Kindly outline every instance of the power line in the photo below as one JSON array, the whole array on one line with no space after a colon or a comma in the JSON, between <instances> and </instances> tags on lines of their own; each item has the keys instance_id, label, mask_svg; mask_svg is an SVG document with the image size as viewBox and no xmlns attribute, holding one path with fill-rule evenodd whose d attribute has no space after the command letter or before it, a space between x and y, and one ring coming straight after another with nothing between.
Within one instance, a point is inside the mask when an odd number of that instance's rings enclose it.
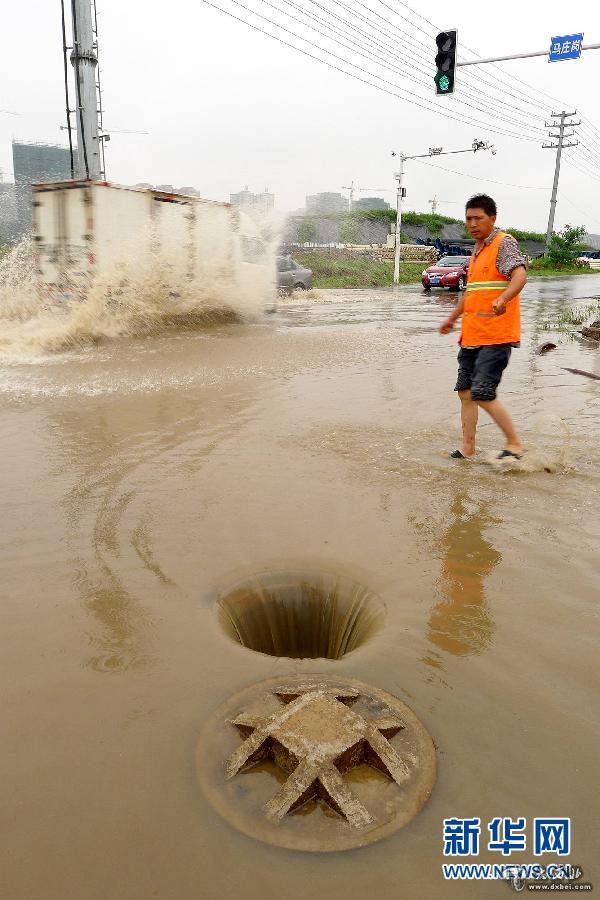
<instances>
[{"instance_id":1,"label":"power line","mask_svg":"<svg viewBox=\"0 0 600 900\"><path fill-rule=\"evenodd\" d=\"M594 179L600 183L600 177L598 177L598 174L583 167L579 161L576 161L571 158L564 161L566 165L571 167L590 178Z\"/></svg>"},{"instance_id":2,"label":"power line","mask_svg":"<svg viewBox=\"0 0 600 900\"><path fill-rule=\"evenodd\" d=\"M562 101L536 88L515 76L510 72L502 68L494 63L491 67L507 77L527 87L529 91L534 91L550 100L554 104L564 105ZM396 0L403 6L409 10L415 15L427 22L435 29L439 31L439 28L433 23L406 3L405 0ZM470 48L465 44L461 44L461 50L463 46L476 60L482 58L477 52ZM499 82L504 84L506 82Z\"/></svg>"},{"instance_id":3,"label":"power line","mask_svg":"<svg viewBox=\"0 0 600 900\"><path fill-rule=\"evenodd\" d=\"M462 172L432 163L425 159L421 159L420 162L428 166L461 176L474 180L483 181L487 183L491 183L523 189L547 190L547 187L514 184L488 178L476 176L472 174Z\"/></svg>"},{"instance_id":4,"label":"power line","mask_svg":"<svg viewBox=\"0 0 600 900\"><path fill-rule=\"evenodd\" d=\"M555 104L562 106L569 105L540 89L521 79L497 64L493 64L490 68L492 68L526 88L530 92L536 93ZM404 0L397 0L401 5L426 22L435 29L439 30L432 22L420 13L415 10ZM598 135L597 139L600 139L600 132L587 118L581 117L587 122L589 127ZM473 49L463 44L462 46L475 58L482 58ZM520 97L521 102L534 103L525 96ZM507 86L506 82L499 80L499 83ZM547 107L546 100L543 104Z\"/></svg>"},{"instance_id":5,"label":"power line","mask_svg":"<svg viewBox=\"0 0 600 900\"><path fill-rule=\"evenodd\" d=\"M458 117L441 111L437 107L424 104L432 102L411 91L406 91L402 94L388 89L370 81L293 44L288 41L229 11L208 0L202 0L202 2L218 11L290 48L343 74L429 112L433 112L437 115L458 122L463 125L469 125L485 129L491 132L527 141L537 142L536 138L498 128L493 125L463 114ZM238 0L231 0L238 6L276 28L280 29L298 40L308 44L313 48L321 51L362 72L365 70L328 49L322 47L255 11ZM375 73L369 71L365 73L394 88L401 88L401 86L390 81Z\"/></svg>"},{"instance_id":6,"label":"power line","mask_svg":"<svg viewBox=\"0 0 600 900\"><path fill-rule=\"evenodd\" d=\"M490 67L497 71L517 84L521 85L527 89L529 93L535 93L545 98L543 105L547 107L546 100L564 107L565 102L534 86L498 65L494 64ZM587 117L583 116L579 110L583 123L583 127L589 131L594 141L600 141L600 131ZM395 0L414 15L430 25L432 29L439 31L438 26L414 9L404 0ZM518 97L514 94L510 94L522 103L528 103L538 109L539 105L522 94ZM474 58L482 58L474 50L463 43L460 48L464 47ZM477 73L481 81L491 87L495 86ZM507 81L498 80L498 84L508 87ZM476 75L476 73L465 70L462 74Z\"/></svg>"},{"instance_id":7,"label":"power line","mask_svg":"<svg viewBox=\"0 0 600 900\"><path fill-rule=\"evenodd\" d=\"M570 200L571 199L561 192L559 192L559 195L562 200L564 200L575 209L582 214L586 216L591 223L596 225L600 225L600 219L594 220L589 212L587 212L579 207Z\"/></svg>"},{"instance_id":8,"label":"power line","mask_svg":"<svg viewBox=\"0 0 600 900\"><path fill-rule=\"evenodd\" d=\"M334 37L311 24L306 23L293 14L281 9L269 0L263 0L267 5L289 17L305 27L309 28L329 40L341 46L348 48L347 40L355 47L362 48L354 51L365 58L373 60L378 65L387 70L394 70L402 75L414 73L388 62L387 58L382 61L381 55L374 55L371 50L343 32L344 41L338 40L339 32L333 32ZM528 128L532 134L540 131L536 127L525 121L496 114L494 119L503 121L513 127ZM303 9L291 0L281 0L285 5L290 6L299 11L304 17L324 25L330 31L330 26L327 21ZM464 106L472 108L485 115L490 115L487 107L470 103L466 101L461 101ZM379 41L371 43L380 45L386 53L394 50L393 46L383 44ZM430 83L415 79L419 86L427 88ZM353 30L363 35L371 42L371 37L361 30L356 28ZM353 25L335 14L335 18L345 25ZM473 95L474 99L485 102L481 95ZM319 8L324 9L319 3L315 3ZM367 52L363 52L366 48Z\"/></svg>"},{"instance_id":9,"label":"power line","mask_svg":"<svg viewBox=\"0 0 600 900\"><path fill-rule=\"evenodd\" d=\"M362 0L357 0L358 4L364 9L372 13L388 26L390 26L396 33L400 35L401 39L406 42L407 38L390 19L367 6ZM411 39L419 53L427 55L430 52L430 48L421 41L416 41ZM377 1L386 8L390 10L402 19L403 19L413 26L415 24L412 23L382 0ZM361 19L370 24L368 25L374 29L380 27L371 24L369 19L365 18L362 14L355 12ZM517 124L521 127L533 128L529 122L518 122ZM340 6L352 12L346 5L339 1L336 5ZM477 100L483 92L479 91L479 92L475 97ZM424 72L429 76L429 70L425 68ZM458 102L464 102L458 96L457 98ZM519 99L517 95L511 95ZM433 38L432 40L432 47L433 45Z\"/></svg>"}]
</instances>

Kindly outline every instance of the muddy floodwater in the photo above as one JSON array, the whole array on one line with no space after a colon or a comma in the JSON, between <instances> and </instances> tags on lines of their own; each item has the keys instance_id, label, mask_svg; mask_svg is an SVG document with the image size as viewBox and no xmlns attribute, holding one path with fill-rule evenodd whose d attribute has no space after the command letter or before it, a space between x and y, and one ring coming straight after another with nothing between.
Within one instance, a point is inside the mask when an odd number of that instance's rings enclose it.
<instances>
[{"instance_id":1,"label":"muddy floodwater","mask_svg":"<svg viewBox=\"0 0 600 900\"><path fill-rule=\"evenodd\" d=\"M2 671L0 769L2 773L0 894L7 900L191 900L195 898L503 898L512 890L502 882L444 882L442 819L478 816L482 829L480 862L507 862L487 847L489 822L496 817L527 818L527 848L509 862L565 862L565 857L533 855L533 817L572 817L571 856L598 890L598 691L600 382L564 371L565 366L600 374L599 345L546 327L571 299L600 296L600 275L530 283L523 303L524 333L500 388L529 448L521 465L493 462L502 445L498 431L482 416L477 460L460 463L447 458L460 436L455 381L456 335L437 334L451 295L425 296L417 287L391 291L324 292L320 297L295 298L263 321L119 338L82 350L0 361ZM235 831L209 804L197 781L195 757L199 733L215 709L233 694L262 679L314 671L355 678L394 694L415 711L437 746L438 778L429 802L407 826L378 844L344 853L308 854L269 846ZM320 571L358 582L385 605L385 623L350 653L331 660L278 657L244 648L223 628L215 605L218 594L244 578L282 570ZM558 348L540 357L534 348L550 339Z\"/></svg>"}]
</instances>

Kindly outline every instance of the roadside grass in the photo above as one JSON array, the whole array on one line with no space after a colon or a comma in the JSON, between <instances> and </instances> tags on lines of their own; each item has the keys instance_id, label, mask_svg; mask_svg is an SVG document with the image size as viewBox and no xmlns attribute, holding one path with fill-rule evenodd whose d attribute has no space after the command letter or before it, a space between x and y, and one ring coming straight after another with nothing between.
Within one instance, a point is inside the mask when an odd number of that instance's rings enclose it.
<instances>
[{"instance_id":1,"label":"roadside grass","mask_svg":"<svg viewBox=\"0 0 600 900\"><path fill-rule=\"evenodd\" d=\"M545 276L556 277L566 275L599 274L598 270L594 270L588 266L571 265L555 266L551 265L546 258L542 257L532 261L528 268L528 274L535 276Z\"/></svg>"},{"instance_id":2,"label":"roadside grass","mask_svg":"<svg viewBox=\"0 0 600 900\"><path fill-rule=\"evenodd\" d=\"M542 323L543 330L550 331L563 331L568 332L592 319L600 317L600 302L594 303L562 308L553 319Z\"/></svg>"},{"instance_id":3,"label":"roadside grass","mask_svg":"<svg viewBox=\"0 0 600 900\"><path fill-rule=\"evenodd\" d=\"M394 266L392 260L378 261L366 257L350 258L331 257L324 253L296 252L293 257L300 263L313 271L315 288L363 288L392 286ZM400 279L402 284L420 283L422 270L427 267L427 264L411 261L402 261Z\"/></svg>"},{"instance_id":4,"label":"roadside grass","mask_svg":"<svg viewBox=\"0 0 600 900\"><path fill-rule=\"evenodd\" d=\"M387 287L393 284L393 260L377 261L365 256L341 256L322 253L296 251L294 255L299 262L313 270L315 288L352 288ZM527 272L532 277L555 277L588 274L599 274L598 270L573 265L556 267L550 265L546 259L533 260ZM401 284L418 284L421 280L421 274L427 264L408 260L401 263Z\"/></svg>"}]
</instances>

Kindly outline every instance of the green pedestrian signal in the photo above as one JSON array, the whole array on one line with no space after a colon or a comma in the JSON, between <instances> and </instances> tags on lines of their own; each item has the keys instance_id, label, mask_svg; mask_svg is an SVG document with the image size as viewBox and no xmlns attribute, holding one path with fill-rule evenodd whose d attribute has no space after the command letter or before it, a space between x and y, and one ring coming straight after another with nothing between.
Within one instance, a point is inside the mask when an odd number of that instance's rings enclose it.
<instances>
[{"instance_id":1,"label":"green pedestrian signal","mask_svg":"<svg viewBox=\"0 0 600 900\"><path fill-rule=\"evenodd\" d=\"M438 34L436 38L436 43L438 50L435 60L437 71L434 77L434 81L436 85L436 94L441 95L450 94L454 92L457 47L457 30L450 30Z\"/></svg>"}]
</instances>

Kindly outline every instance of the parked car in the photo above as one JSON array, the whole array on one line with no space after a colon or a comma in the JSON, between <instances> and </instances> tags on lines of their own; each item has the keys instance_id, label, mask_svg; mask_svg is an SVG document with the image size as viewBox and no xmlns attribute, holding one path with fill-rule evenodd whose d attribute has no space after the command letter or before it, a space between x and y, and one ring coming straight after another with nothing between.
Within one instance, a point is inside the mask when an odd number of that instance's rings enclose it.
<instances>
[{"instance_id":1,"label":"parked car","mask_svg":"<svg viewBox=\"0 0 600 900\"><path fill-rule=\"evenodd\" d=\"M313 284L313 274L312 270L303 266L297 262L290 256L277 256L277 278L278 290L283 293L291 294L294 289L299 290L308 290L312 288Z\"/></svg>"},{"instance_id":2,"label":"parked car","mask_svg":"<svg viewBox=\"0 0 600 900\"><path fill-rule=\"evenodd\" d=\"M464 290L467 282L467 272L470 259L470 256L443 256L436 264L429 267L422 272L422 283L425 290L428 291L433 287L443 287L453 290Z\"/></svg>"}]
</instances>

